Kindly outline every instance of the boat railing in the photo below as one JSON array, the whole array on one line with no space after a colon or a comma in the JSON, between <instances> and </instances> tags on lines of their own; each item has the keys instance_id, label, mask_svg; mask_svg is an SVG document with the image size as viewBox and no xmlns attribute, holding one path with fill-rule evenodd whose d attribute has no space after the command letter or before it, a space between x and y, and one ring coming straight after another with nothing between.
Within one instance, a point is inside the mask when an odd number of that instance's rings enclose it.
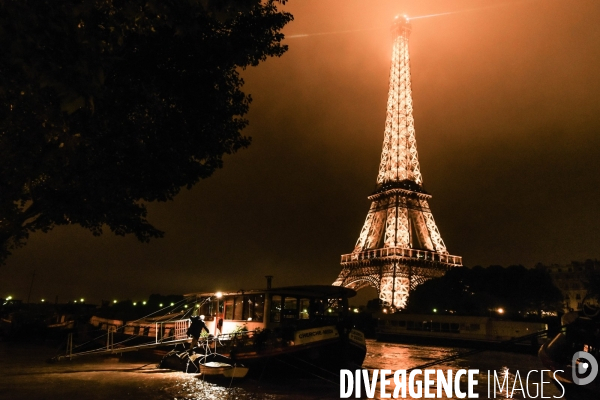
<instances>
[{"instance_id":1,"label":"boat railing","mask_svg":"<svg viewBox=\"0 0 600 400\"><path fill-rule=\"evenodd\" d=\"M165 341L169 341L185 339L187 338L187 331L190 325L190 319L184 319L181 320L158 322L155 323L155 335L156 343L164 343Z\"/></svg>"}]
</instances>

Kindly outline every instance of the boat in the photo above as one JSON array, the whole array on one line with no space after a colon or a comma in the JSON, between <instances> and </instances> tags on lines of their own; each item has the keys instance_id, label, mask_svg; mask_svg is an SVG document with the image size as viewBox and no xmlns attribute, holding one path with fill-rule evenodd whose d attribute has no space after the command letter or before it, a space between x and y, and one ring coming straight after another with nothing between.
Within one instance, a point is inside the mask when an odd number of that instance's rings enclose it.
<instances>
[{"instance_id":1,"label":"boat","mask_svg":"<svg viewBox=\"0 0 600 400\"><path fill-rule=\"evenodd\" d=\"M325 371L338 373L341 368L360 368L366 355L366 346L364 334L352 326L349 317L348 299L356 294L354 290L338 286L312 285L223 293L192 293L185 296L189 303L193 303L198 314L205 315L205 323L213 338L212 343L214 351L227 356L235 363L263 372L267 369L274 370ZM206 345L201 340L199 350Z\"/></svg>"},{"instance_id":2,"label":"boat","mask_svg":"<svg viewBox=\"0 0 600 400\"><path fill-rule=\"evenodd\" d=\"M407 343L419 343L441 345L455 345L467 347L481 347L535 352L539 349L540 343L546 340L547 324L539 322L516 321L502 320L490 317L443 315L435 315L395 313L393 314L381 314L378 319L376 335L378 341L391 341ZM522 341L516 339L525 337Z\"/></svg>"},{"instance_id":3,"label":"boat","mask_svg":"<svg viewBox=\"0 0 600 400\"><path fill-rule=\"evenodd\" d=\"M210 361L199 364L201 374L207 376L222 376L225 378L244 378L247 374L250 369L244 366L239 366L239 367L235 364L226 363L215 361Z\"/></svg>"},{"instance_id":4,"label":"boat","mask_svg":"<svg viewBox=\"0 0 600 400\"><path fill-rule=\"evenodd\" d=\"M157 316L140 318L135 320L127 321L97 316L93 316L89 321L90 328L100 331L105 332L101 339L109 346L116 344L125 343L129 346L136 345L167 343L177 339L187 339L186 332L189 322L184 311ZM166 349L164 353L169 352Z\"/></svg>"},{"instance_id":5,"label":"boat","mask_svg":"<svg viewBox=\"0 0 600 400\"><path fill-rule=\"evenodd\" d=\"M180 305L182 311L171 310L169 314L127 322L96 317L91 320L93 326L105 333L98 343L103 347L80 351L70 343L65 355L57 356L55 360L68 359L84 355L119 354L128 352L149 350L155 354L157 349L171 349L159 364L163 367L190 372L237 377L247 368L263 375L267 369L271 373L287 370L304 371L311 375L328 373L339 374L339 370L344 368L353 369L360 368L366 356L365 335L353 326L347 299L356 295L355 290L337 286L317 285L270 288L266 289L221 293L191 293L186 295ZM191 315L205 315L204 321L209 332L201 337L195 349L185 349L192 340L187 335ZM172 350L174 345L180 349Z\"/></svg>"},{"instance_id":6,"label":"boat","mask_svg":"<svg viewBox=\"0 0 600 400\"><path fill-rule=\"evenodd\" d=\"M15 340L46 340L61 339L69 333L74 331L79 321L85 321L88 316L89 309L84 305L36 303L26 304L19 302L12 301L12 304L4 304L5 308L0 308L0 337Z\"/></svg>"},{"instance_id":7,"label":"boat","mask_svg":"<svg viewBox=\"0 0 600 400\"><path fill-rule=\"evenodd\" d=\"M562 330L550 341L539 348L538 356L545 368L549 370L549 374L554 378L553 382L559 382L565 391L565 398L570 399L600 399L600 376L596 376L590 383L579 385L575 383L574 377L586 378L590 373L594 373L593 368L587 369L582 368L587 362L590 366L588 356L596 360L596 373L598 373L598 362L600 358L600 319L597 315L592 317L581 315L577 312L570 312L562 316ZM576 352L584 352L586 357L575 358Z\"/></svg>"}]
</instances>

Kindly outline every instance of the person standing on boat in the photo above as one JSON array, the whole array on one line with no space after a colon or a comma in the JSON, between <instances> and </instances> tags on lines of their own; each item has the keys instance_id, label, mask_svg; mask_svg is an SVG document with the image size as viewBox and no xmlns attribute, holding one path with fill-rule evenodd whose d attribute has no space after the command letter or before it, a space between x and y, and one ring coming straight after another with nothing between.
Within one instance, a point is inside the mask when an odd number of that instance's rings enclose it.
<instances>
[{"instance_id":1,"label":"person standing on boat","mask_svg":"<svg viewBox=\"0 0 600 400\"><path fill-rule=\"evenodd\" d=\"M203 314L199 316L192 316L190 325L186 333L188 337L192 337L192 341L190 347L191 350L196 347L198 343L199 337L204 329L207 333L210 333L204 321L205 317Z\"/></svg>"}]
</instances>

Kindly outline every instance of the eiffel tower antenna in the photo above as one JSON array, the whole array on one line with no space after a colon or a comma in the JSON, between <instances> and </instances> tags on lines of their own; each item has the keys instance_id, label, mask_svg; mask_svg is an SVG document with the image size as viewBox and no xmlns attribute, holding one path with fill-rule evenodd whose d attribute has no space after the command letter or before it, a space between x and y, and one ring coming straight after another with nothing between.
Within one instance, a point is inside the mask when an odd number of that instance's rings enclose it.
<instances>
[{"instance_id":1,"label":"eiffel tower antenna","mask_svg":"<svg viewBox=\"0 0 600 400\"><path fill-rule=\"evenodd\" d=\"M417 152L414 125L409 56L409 38L411 27L408 16L398 16L392 24L393 48L383 146L375 193L368 197L372 202L364 224L353 252L341 256L342 269L334 285L349 287L357 290L369 286L376 288L383 304L394 309L405 308L411 290L428 279L444 275L449 268L462 265L462 257L449 255L427 202L432 197L424 190Z\"/></svg>"}]
</instances>

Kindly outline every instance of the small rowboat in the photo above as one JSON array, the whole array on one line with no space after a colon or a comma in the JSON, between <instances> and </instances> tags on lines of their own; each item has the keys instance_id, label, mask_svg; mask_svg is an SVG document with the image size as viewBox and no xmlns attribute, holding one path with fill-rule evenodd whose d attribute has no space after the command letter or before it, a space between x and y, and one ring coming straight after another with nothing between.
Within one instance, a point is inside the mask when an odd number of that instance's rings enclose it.
<instances>
[{"instance_id":1,"label":"small rowboat","mask_svg":"<svg viewBox=\"0 0 600 400\"><path fill-rule=\"evenodd\" d=\"M227 363L215 361L208 362L199 364L200 366L200 374L208 376L215 376L220 375L227 378L241 378L245 377L249 370L247 367L234 365Z\"/></svg>"}]
</instances>

